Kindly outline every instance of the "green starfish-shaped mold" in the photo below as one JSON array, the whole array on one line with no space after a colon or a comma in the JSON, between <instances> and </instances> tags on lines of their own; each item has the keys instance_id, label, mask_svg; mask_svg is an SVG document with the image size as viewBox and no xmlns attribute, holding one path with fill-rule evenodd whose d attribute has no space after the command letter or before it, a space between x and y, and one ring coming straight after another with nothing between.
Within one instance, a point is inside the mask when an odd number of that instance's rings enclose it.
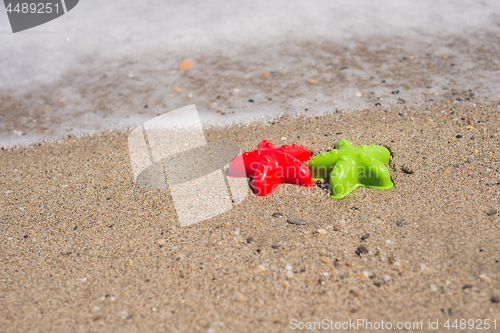
<instances>
[{"instance_id":1,"label":"green starfish-shaped mold","mask_svg":"<svg viewBox=\"0 0 500 333\"><path fill-rule=\"evenodd\" d=\"M337 142L334 150L328 152L324 152L314 157L309 161L308 166L311 172L313 180L329 180L331 193L330 198L341 199L348 195L355 189L361 186L380 189L388 189L394 187L389 171L386 166L390 161L390 151L386 148L382 146L376 145L354 147L349 141L342 139Z\"/></svg>"}]
</instances>

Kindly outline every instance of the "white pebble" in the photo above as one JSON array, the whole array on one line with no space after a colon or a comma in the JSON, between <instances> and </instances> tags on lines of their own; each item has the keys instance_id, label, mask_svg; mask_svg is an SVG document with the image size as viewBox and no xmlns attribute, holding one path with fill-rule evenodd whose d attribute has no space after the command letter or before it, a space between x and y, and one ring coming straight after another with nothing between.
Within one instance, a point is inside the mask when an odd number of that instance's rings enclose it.
<instances>
[{"instance_id":1,"label":"white pebble","mask_svg":"<svg viewBox=\"0 0 500 333\"><path fill-rule=\"evenodd\" d=\"M293 271L289 270L288 270L286 274L286 275L288 278L292 278L294 274Z\"/></svg>"},{"instance_id":2,"label":"white pebble","mask_svg":"<svg viewBox=\"0 0 500 333\"><path fill-rule=\"evenodd\" d=\"M388 240L385 241L386 244L392 244L392 241L388 239Z\"/></svg>"},{"instance_id":3,"label":"white pebble","mask_svg":"<svg viewBox=\"0 0 500 333\"><path fill-rule=\"evenodd\" d=\"M291 264L289 263L288 262L285 266L285 269L288 270L292 270L293 268Z\"/></svg>"},{"instance_id":4,"label":"white pebble","mask_svg":"<svg viewBox=\"0 0 500 333\"><path fill-rule=\"evenodd\" d=\"M364 277L368 278L370 274L369 273L368 271L362 271L362 273Z\"/></svg>"},{"instance_id":5,"label":"white pebble","mask_svg":"<svg viewBox=\"0 0 500 333\"><path fill-rule=\"evenodd\" d=\"M282 137L281 139L282 141L287 140L287 137Z\"/></svg>"},{"instance_id":6,"label":"white pebble","mask_svg":"<svg viewBox=\"0 0 500 333\"><path fill-rule=\"evenodd\" d=\"M357 92L355 95L358 97L361 97L362 95L362 93L361 92Z\"/></svg>"},{"instance_id":7,"label":"white pebble","mask_svg":"<svg viewBox=\"0 0 500 333\"><path fill-rule=\"evenodd\" d=\"M322 235L325 235L327 233L326 230L322 229L318 229L317 232Z\"/></svg>"},{"instance_id":8,"label":"white pebble","mask_svg":"<svg viewBox=\"0 0 500 333\"><path fill-rule=\"evenodd\" d=\"M436 286L433 284L431 284L431 290L433 291L437 291L438 290Z\"/></svg>"},{"instance_id":9,"label":"white pebble","mask_svg":"<svg viewBox=\"0 0 500 333\"><path fill-rule=\"evenodd\" d=\"M85 277L83 278L82 278L79 280L83 283L86 282L87 278Z\"/></svg>"},{"instance_id":10,"label":"white pebble","mask_svg":"<svg viewBox=\"0 0 500 333\"><path fill-rule=\"evenodd\" d=\"M392 278L388 275L384 275L384 280L387 281L391 279Z\"/></svg>"},{"instance_id":11,"label":"white pebble","mask_svg":"<svg viewBox=\"0 0 500 333\"><path fill-rule=\"evenodd\" d=\"M491 282L491 278L489 277L485 274L481 274L480 276L479 274L479 277L482 281L487 282Z\"/></svg>"}]
</instances>

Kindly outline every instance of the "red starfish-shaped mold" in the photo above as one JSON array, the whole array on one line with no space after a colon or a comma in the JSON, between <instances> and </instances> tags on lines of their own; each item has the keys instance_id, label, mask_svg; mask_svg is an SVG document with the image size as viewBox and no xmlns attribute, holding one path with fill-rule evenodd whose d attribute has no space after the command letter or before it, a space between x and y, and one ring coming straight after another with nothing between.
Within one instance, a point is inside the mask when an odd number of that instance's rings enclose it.
<instances>
[{"instance_id":1,"label":"red starfish-shaped mold","mask_svg":"<svg viewBox=\"0 0 500 333\"><path fill-rule=\"evenodd\" d=\"M278 185L286 183L310 187L314 186L311 177L310 169L303 163L310 159L311 153L306 147L294 144L277 147L267 140L264 140L258 144L258 149L250 152L246 152L237 156L230 162L228 176L235 178L248 177L253 177L251 188L256 196L266 196L274 191Z\"/></svg>"}]
</instances>

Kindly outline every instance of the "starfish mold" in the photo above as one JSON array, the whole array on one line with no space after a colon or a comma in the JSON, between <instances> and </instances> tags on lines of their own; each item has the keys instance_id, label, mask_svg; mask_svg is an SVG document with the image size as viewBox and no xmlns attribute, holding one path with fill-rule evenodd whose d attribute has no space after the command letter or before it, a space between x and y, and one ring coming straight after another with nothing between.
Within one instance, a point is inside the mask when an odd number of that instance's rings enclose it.
<instances>
[{"instance_id":1,"label":"starfish mold","mask_svg":"<svg viewBox=\"0 0 500 333\"><path fill-rule=\"evenodd\" d=\"M382 146L376 145L354 147L348 140L339 140L336 144L335 149L329 152L324 152L314 157L309 161L308 166L311 171L313 180L329 180L331 193L330 198L341 199L348 195L355 189L361 186L380 189L388 189L394 187L389 171L386 166L390 161L390 151L386 148Z\"/></svg>"},{"instance_id":2,"label":"starfish mold","mask_svg":"<svg viewBox=\"0 0 500 333\"><path fill-rule=\"evenodd\" d=\"M264 140L258 144L258 149L250 152L246 152L237 156L230 162L229 167L228 176L233 178L252 177L251 185L253 192L258 196L265 196L271 193L276 189L278 185L286 183L310 187L316 185L312 182L310 169L303 163L310 159L311 153L306 147L294 144L277 147L267 140Z\"/></svg>"}]
</instances>

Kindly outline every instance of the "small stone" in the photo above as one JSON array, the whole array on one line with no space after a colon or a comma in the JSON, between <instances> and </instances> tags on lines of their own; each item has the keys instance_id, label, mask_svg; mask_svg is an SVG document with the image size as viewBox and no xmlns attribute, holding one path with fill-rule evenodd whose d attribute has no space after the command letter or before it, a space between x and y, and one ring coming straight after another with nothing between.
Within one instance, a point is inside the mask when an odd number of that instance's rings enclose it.
<instances>
[{"instance_id":1,"label":"small stone","mask_svg":"<svg viewBox=\"0 0 500 333\"><path fill-rule=\"evenodd\" d=\"M278 249L280 247L277 245L272 245L270 246L274 249Z\"/></svg>"},{"instance_id":2,"label":"small stone","mask_svg":"<svg viewBox=\"0 0 500 333\"><path fill-rule=\"evenodd\" d=\"M333 226L333 228L335 231L339 231L341 229L341 225L339 224L337 224Z\"/></svg>"},{"instance_id":3,"label":"small stone","mask_svg":"<svg viewBox=\"0 0 500 333\"><path fill-rule=\"evenodd\" d=\"M284 215L282 213L278 212L275 213L274 212L272 216L276 218L282 217Z\"/></svg>"},{"instance_id":4,"label":"small stone","mask_svg":"<svg viewBox=\"0 0 500 333\"><path fill-rule=\"evenodd\" d=\"M250 244L254 242L254 238L253 237L249 237L248 239L247 237L247 243Z\"/></svg>"},{"instance_id":5,"label":"small stone","mask_svg":"<svg viewBox=\"0 0 500 333\"><path fill-rule=\"evenodd\" d=\"M431 289L432 291L436 291L439 289L433 284L431 284Z\"/></svg>"},{"instance_id":6,"label":"small stone","mask_svg":"<svg viewBox=\"0 0 500 333\"><path fill-rule=\"evenodd\" d=\"M462 289L471 289L473 286L470 284L467 284L463 285Z\"/></svg>"},{"instance_id":7,"label":"small stone","mask_svg":"<svg viewBox=\"0 0 500 333\"><path fill-rule=\"evenodd\" d=\"M326 230L322 229L318 229L317 232L319 234L324 235L328 232Z\"/></svg>"},{"instance_id":8,"label":"small stone","mask_svg":"<svg viewBox=\"0 0 500 333\"><path fill-rule=\"evenodd\" d=\"M487 214L489 216L493 216L497 214L499 212L495 209L492 209L488 211Z\"/></svg>"},{"instance_id":9,"label":"small stone","mask_svg":"<svg viewBox=\"0 0 500 333\"><path fill-rule=\"evenodd\" d=\"M474 161L474 157L469 157L467 160L468 163L473 163Z\"/></svg>"},{"instance_id":10,"label":"small stone","mask_svg":"<svg viewBox=\"0 0 500 333\"><path fill-rule=\"evenodd\" d=\"M287 278L293 278L294 273L292 272L294 271L288 270L286 274Z\"/></svg>"},{"instance_id":11,"label":"small stone","mask_svg":"<svg viewBox=\"0 0 500 333\"><path fill-rule=\"evenodd\" d=\"M302 225L306 224L306 220L297 218L289 218L287 221L288 223L298 225Z\"/></svg>"},{"instance_id":12,"label":"small stone","mask_svg":"<svg viewBox=\"0 0 500 333\"><path fill-rule=\"evenodd\" d=\"M253 99L249 99L248 102L253 103L255 101Z\"/></svg>"},{"instance_id":13,"label":"small stone","mask_svg":"<svg viewBox=\"0 0 500 333\"><path fill-rule=\"evenodd\" d=\"M456 134L456 138L460 139L461 137L462 139L462 135L458 134L457 136Z\"/></svg>"},{"instance_id":14,"label":"small stone","mask_svg":"<svg viewBox=\"0 0 500 333\"><path fill-rule=\"evenodd\" d=\"M179 66L180 69L185 71L193 69L192 68L192 60L188 59L184 59Z\"/></svg>"},{"instance_id":15,"label":"small stone","mask_svg":"<svg viewBox=\"0 0 500 333\"><path fill-rule=\"evenodd\" d=\"M457 312L455 309L451 308L448 309L448 314L451 316L456 314Z\"/></svg>"},{"instance_id":16,"label":"small stone","mask_svg":"<svg viewBox=\"0 0 500 333\"><path fill-rule=\"evenodd\" d=\"M361 238L363 240L365 240L369 238L370 237L369 233L364 234Z\"/></svg>"},{"instance_id":17,"label":"small stone","mask_svg":"<svg viewBox=\"0 0 500 333\"><path fill-rule=\"evenodd\" d=\"M500 297L498 297L494 296L490 298L491 302L496 303L500 303Z\"/></svg>"},{"instance_id":18,"label":"small stone","mask_svg":"<svg viewBox=\"0 0 500 333\"><path fill-rule=\"evenodd\" d=\"M258 265L257 269L260 271L265 271L265 267L262 265Z\"/></svg>"},{"instance_id":19,"label":"small stone","mask_svg":"<svg viewBox=\"0 0 500 333\"><path fill-rule=\"evenodd\" d=\"M24 239L28 238L28 235L24 235L23 238L26 238Z\"/></svg>"},{"instance_id":20,"label":"small stone","mask_svg":"<svg viewBox=\"0 0 500 333\"><path fill-rule=\"evenodd\" d=\"M362 93L361 92L357 92L355 95L355 96L360 97L362 96Z\"/></svg>"},{"instance_id":21,"label":"small stone","mask_svg":"<svg viewBox=\"0 0 500 333\"><path fill-rule=\"evenodd\" d=\"M358 247L356 251L356 254L360 255L363 254L368 254L369 252L366 246L362 245Z\"/></svg>"},{"instance_id":22,"label":"small stone","mask_svg":"<svg viewBox=\"0 0 500 333\"><path fill-rule=\"evenodd\" d=\"M399 227L403 227L408 225L408 223L404 220L406 219L403 219L398 221L397 220L396 225Z\"/></svg>"},{"instance_id":23,"label":"small stone","mask_svg":"<svg viewBox=\"0 0 500 333\"><path fill-rule=\"evenodd\" d=\"M323 257L322 262L327 263L329 262L328 258L324 258Z\"/></svg>"},{"instance_id":24,"label":"small stone","mask_svg":"<svg viewBox=\"0 0 500 333\"><path fill-rule=\"evenodd\" d=\"M400 112L399 115L402 116L407 116L407 113L405 112Z\"/></svg>"},{"instance_id":25,"label":"small stone","mask_svg":"<svg viewBox=\"0 0 500 333\"><path fill-rule=\"evenodd\" d=\"M285 269L288 270L292 270L293 268L293 266L289 263L288 262L285 266Z\"/></svg>"},{"instance_id":26,"label":"small stone","mask_svg":"<svg viewBox=\"0 0 500 333\"><path fill-rule=\"evenodd\" d=\"M318 84L318 81L313 79L314 80L310 80L309 83L312 84Z\"/></svg>"},{"instance_id":27,"label":"small stone","mask_svg":"<svg viewBox=\"0 0 500 333\"><path fill-rule=\"evenodd\" d=\"M488 282L491 282L491 278L489 277L485 274L481 274L480 276L479 274L479 277L482 281L490 283Z\"/></svg>"},{"instance_id":28,"label":"small stone","mask_svg":"<svg viewBox=\"0 0 500 333\"><path fill-rule=\"evenodd\" d=\"M369 278L370 274L368 271L362 271L362 275L367 278Z\"/></svg>"},{"instance_id":29,"label":"small stone","mask_svg":"<svg viewBox=\"0 0 500 333\"><path fill-rule=\"evenodd\" d=\"M166 244L166 240L165 239L161 239L157 241L158 245L162 246Z\"/></svg>"}]
</instances>

